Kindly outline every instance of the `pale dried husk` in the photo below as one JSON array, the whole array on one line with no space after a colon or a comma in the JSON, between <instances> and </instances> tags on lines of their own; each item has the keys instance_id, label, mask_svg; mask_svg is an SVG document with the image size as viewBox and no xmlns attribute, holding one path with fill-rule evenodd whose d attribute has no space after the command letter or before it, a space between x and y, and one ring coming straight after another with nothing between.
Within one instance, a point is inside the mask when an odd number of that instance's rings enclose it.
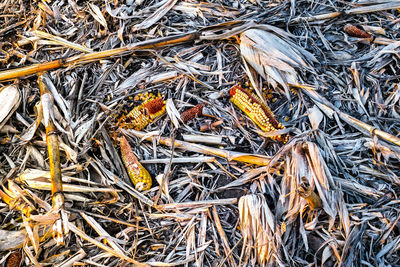
<instances>
[{"instance_id":1,"label":"pale dried husk","mask_svg":"<svg viewBox=\"0 0 400 267\"><path fill-rule=\"evenodd\" d=\"M0 129L2 128L14 112L18 107L20 103L21 99L21 95L19 89L14 85L9 85L11 86L7 86L0 89Z\"/></svg>"},{"instance_id":2,"label":"pale dried husk","mask_svg":"<svg viewBox=\"0 0 400 267\"><path fill-rule=\"evenodd\" d=\"M308 52L291 41L287 37L279 36L274 33L260 29L249 29L240 34L240 51L243 57L249 65L255 69L259 75L260 75L275 88L279 85L287 92L289 87L288 84L298 84L301 80L298 73L298 70L303 69L310 69L310 65L308 62L315 61L315 57Z\"/></svg>"},{"instance_id":3,"label":"pale dried husk","mask_svg":"<svg viewBox=\"0 0 400 267\"><path fill-rule=\"evenodd\" d=\"M241 197L238 204L239 210L240 227L244 242L244 248L247 254L252 251L255 255L255 258L260 265L261 266L265 266L272 263L279 264L277 253L277 247L276 240L281 233L275 232L275 217L269 208L264 196L261 194L252 194Z\"/></svg>"}]
</instances>

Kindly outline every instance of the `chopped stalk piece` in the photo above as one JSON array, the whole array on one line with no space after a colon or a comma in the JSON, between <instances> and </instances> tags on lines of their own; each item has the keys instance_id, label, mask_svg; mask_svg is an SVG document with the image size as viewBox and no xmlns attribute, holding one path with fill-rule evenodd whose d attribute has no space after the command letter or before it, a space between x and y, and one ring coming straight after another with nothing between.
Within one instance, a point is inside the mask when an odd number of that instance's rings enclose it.
<instances>
[{"instance_id":1,"label":"chopped stalk piece","mask_svg":"<svg viewBox=\"0 0 400 267\"><path fill-rule=\"evenodd\" d=\"M303 181L307 181L307 180L304 176L302 179L303 182L300 185L300 186L297 190L297 191L302 198L306 199L307 203L311 210L318 209L322 207L322 202L320 197L314 191L312 187L311 187L305 182Z\"/></svg>"}]
</instances>

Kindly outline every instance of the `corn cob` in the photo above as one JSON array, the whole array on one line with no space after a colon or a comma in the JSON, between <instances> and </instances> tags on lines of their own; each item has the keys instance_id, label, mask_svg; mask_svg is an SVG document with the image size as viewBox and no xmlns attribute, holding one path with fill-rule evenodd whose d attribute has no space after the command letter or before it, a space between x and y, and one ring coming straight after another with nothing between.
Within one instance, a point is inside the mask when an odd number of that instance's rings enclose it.
<instances>
[{"instance_id":1,"label":"corn cob","mask_svg":"<svg viewBox=\"0 0 400 267\"><path fill-rule=\"evenodd\" d=\"M166 108L165 101L161 98L157 98L146 101L140 105L132 109L128 114L125 119L124 126L130 128L137 130L141 130L145 127L155 119L165 113Z\"/></svg>"},{"instance_id":2,"label":"corn cob","mask_svg":"<svg viewBox=\"0 0 400 267\"><path fill-rule=\"evenodd\" d=\"M11 253L6 262L6 267L16 267L20 266L21 261L22 257L22 255L21 251L13 251L15 252Z\"/></svg>"},{"instance_id":3,"label":"corn cob","mask_svg":"<svg viewBox=\"0 0 400 267\"><path fill-rule=\"evenodd\" d=\"M239 86L236 85L230 89L231 101L247 115L249 116L252 121L258 125L260 129L266 132L274 131L275 130L284 129L284 126L275 119L274 115L270 109L265 105L258 100L258 98ZM288 135L279 135L270 138L286 143L288 140Z\"/></svg>"},{"instance_id":4,"label":"corn cob","mask_svg":"<svg viewBox=\"0 0 400 267\"><path fill-rule=\"evenodd\" d=\"M205 103L201 103L197 105L189 109L188 109L181 113L181 118L184 123L186 123L191 120L201 115L202 115L202 111L205 105Z\"/></svg>"},{"instance_id":5,"label":"corn cob","mask_svg":"<svg viewBox=\"0 0 400 267\"><path fill-rule=\"evenodd\" d=\"M344 30L348 35L359 38L371 38L372 36L372 35L355 26L350 24L346 24L344 27Z\"/></svg>"},{"instance_id":6,"label":"corn cob","mask_svg":"<svg viewBox=\"0 0 400 267\"><path fill-rule=\"evenodd\" d=\"M135 188L141 191L150 189L152 184L152 180L150 175L148 171L141 165L131 148L126 138L123 135L120 139L120 145L122 160L127 170L129 176Z\"/></svg>"}]
</instances>

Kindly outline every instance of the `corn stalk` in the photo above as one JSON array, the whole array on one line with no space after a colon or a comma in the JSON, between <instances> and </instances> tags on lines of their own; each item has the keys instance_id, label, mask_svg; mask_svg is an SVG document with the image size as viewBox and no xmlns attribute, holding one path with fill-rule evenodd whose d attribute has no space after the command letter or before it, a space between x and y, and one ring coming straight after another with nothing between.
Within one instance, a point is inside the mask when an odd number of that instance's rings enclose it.
<instances>
[{"instance_id":1,"label":"corn stalk","mask_svg":"<svg viewBox=\"0 0 400 267\"><path fill-rule=\"evenodd\" d=\"M40 74L38 78L38 82L40 90L43 111L45 114L42 122L45 126L46 130L46 139L49 157L50 172L51 180L51 189L53 209L57 209L63 207L64 203L64 197L62 193L63 191L61 174L60 155L59 144L57 130L54 124L52 113L53 99L50 92L47 87L43 81L43 76Z\"/></svg>"},{"instance_id":2,"label":"corn stalk","mask_svg":"<svg viewBox=\"0 0 400 267\"><path fill-rule=\"evenodd\" d=\"M132 53L138 50L152 49L162 47L183 43L194 40L198 37L196 32L191 32L191 33L154 39L132 44L119 48L96 52L88 53L84 53L64 59L60 59L43 63L33 64L33 65L15 69L7 70L0 72L0 81L5 81L32 75L60 68L88 63L115 56L121 56Z\"/></svg>"},{"instance_id":3,"label":"corn stalk","mask_svg":"<svg viewBox=\"0 0 400 267\"><path fill-rule=\"evenodd\" d=\"M220 149L215 148L197 144L178 140L172 140L171 138L163 137L156 137L159 142L163 145L171 147L173 146L178 149L181 149L200 153L208 155L218 156L219 157L224 158L229 161L236 161L240 162L253 164L257 165L266 166L270 163L270 157L262 155L245 153ZM150 135L144 132L131 129L124 132L128 133L132 133L139 138L149 141L151 141L154 135Z\"/></svg>"},{"instance_id":4,"label":"corn stalk","mask_svg":"<svg viewBox=\"0 0 400 267\"><path fill-rule=\"evenodd\" d=\"M46 131L46 139L49 157L49 161L51 182L52 205L52 209L51 213L59 213L60 217L55 223L53 227L55 238L58 244L63 244L63 233L68 233L68 226L66 225L67 219L64 209L64 201L63 186L61 174L60 153L58 136L54 121L54 115L53 108L54 104L52 95L43 80L43 75L42 73L37 77L41 95L41 104L43 111L43 118L42 123L44 124Z\"/></svg>"},{"instance_id":5,"label":"corn stalk","mask_svg":"<svg viewBox=\"0 0 400 267\"><path fill-rule=\"evenodd\" d=\"M0 71L0 81L5 81L37 74L48 71L54 70L60 68L71 67L101 60L102 59L117 56L122 56L130 54L136 51L161 48L189 42L196 40L207 39L201 37L208 37L208 39L219 39L228 38L234 34L238 34L242 31L251 26L254 26L254 23L248 23L235 28L226 34L215 35L205 34L201 34L207 30L209 34L217 30L230 28L233 26L244 23L242 21L238 20L218 24L205 27L197 31L171 36L157 38L130 44L123 47L102 51L87 53L82 53L78 55L66 58L62 58L48 62L40 63L29 66L8 70Z\"/></svg>"}]
</instances>

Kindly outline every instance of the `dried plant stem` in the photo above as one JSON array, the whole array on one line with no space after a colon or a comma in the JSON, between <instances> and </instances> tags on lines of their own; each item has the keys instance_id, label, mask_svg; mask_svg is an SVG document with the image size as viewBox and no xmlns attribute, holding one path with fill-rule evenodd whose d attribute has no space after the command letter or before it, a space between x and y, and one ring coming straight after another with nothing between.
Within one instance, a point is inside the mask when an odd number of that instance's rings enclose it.
<instances>
[{"instance_id":1,"label":"dried plant stem","mask_svg":"<svg viewBox=\"0 0 400 267\"><path fill-rule=\"evenodd\" d=\"M250 154L232 151L220 149L215 148L183 141L175 140L174 141L170 138L164 137L158 137L157 139L161 144L172 147L173 145L177 148L201 153L208 155L212 155L221 157L226 159L229 161L236 161L258 165L264 166L268 165L270 161L270 157L264 156L265 155ZM151 141L153 137L143 132L130 129L125 132L131 133L140 138L142 138L148 141Z\"/></svg>"},{"instance_id":2,"label":"dried plant stem","mask_svg":"<svg viewBox=\"0 0 400 267\"><path fill-rule=\"evenodd\" d=\"M311 16L305 17L299 17L292 20L288 23L297 23L306 21L307 22L311 22L319 20L332 19L337 17L343 14L352 15L358 14L362 14L374 12L400 8L400 2L396 2L394 1L391 3L378 4L374 5L354 8L347 10L328 13Z\"/></svg>"},{"instance_id":3,"label":"dried plant stem","mask_svg":"<svg viewBox=\"0 0 400 267\"><path fill-rule=\"evenodd\" d=\"M386 38L378 37L379 38L375 38L373 41L373 43L378 44L384 45L388 45L396 42L396 40Z\"/></svg>"},{"instance_id":4,"label":"dried plant stem","mask_svg":"<svg viewBox=\"0 0 400 267\"><path fill-rule=\"evenodd\" d=\"M90 216L85 214L84 212L80 212L80 214L91 227L97 232L99 236L110 236L110 235L95 219ZM126 254L126 253L114 240L108 239L104 239L103 242L105 242L116 251L120 254Z\"/></svg>"},{"instance_id":5,"label":"dried plant stem","mask_svg":"<svg viewBox=\"0 0 400 267\"><path fill-rule=\"evenodd\" d=\"M183 157L179 158L172 158L172 162L170 158L160 158L144 160L139 161L143 164L161 164L159 163L165 164L169 164L170 162L174 164L185 163L190 163L211 162L215 162L215 157Z\"/></svg>"},{"instance_id":6,"label":"dried plant stem","mask_svg":"<svg viewBox=\"0 0 400 267\"><path fill-rule=\"evenodd\" d=\"M353 8L349 10L347 10L344 12L348 15L362 14L374 12L400 8L400 2L396 1L388 1L388 3L379 4L361 7Z\"/></svg>"},{"instance_id":7,"label":"dried plant stem","mask_svg":"<svg viewBox=\"0 0 400 267\"><path fill-rule=\"evenodd\" d=\"M0 72L0 81L10 80L35 74L63 67L70 67L74 65L87 63L115 56L120 56L131 53L138 50L151 49L174 45L195 40L197 37L197 33L192 32L190 33L167 37L158 38L128 45L124 47L113 49L74 56L64 59L60 59L48 62L36 64L29 66L15 69L7 70Z\"/></svg>"},{"instance_id":8,"label":"dried plant stem","mask_svg":"<svg viewBox=\"0 0 400 267\"><path fill-rule=\"evenodd\" d=\"M53 209L57 209L63 207L64 203L63 188L62 184L61 171L60 157L59 142L56 128L50 115L47 122L45 120L46 135L46 139L49 157L50 172L51 180L51 188ZM47 96L50 96L50 92L47 87L43 81L43 76L39 74L38 82L42 99L43 99Z\"/></svg>"},{"instance_id":9,"label":"dried plant stem","mask_svg":"<svg viewBox=\"0 0 400 267\"><path fill-rule=\"evenodd\" d=\"M215 206L213 206L212 211L213 216L215 225L220 236L223 242L222 243L224 248L225 254L229 261L231 266L234 266L235 264L235 263L231 255L230 256L231 250L227 237L224 230L223 229L221 222L218 215L218 212Z\"/></svg>"},{"instance_id":10,"label":"dried plant stem","mask_svg":"<svg viewBox=\"0 0 400 267\"><path fill-rule=\"evenodd\" d=\"M12 203L13 199L7 194L0 189L0 199L4 202L9 205Z\"/></svg>"},{"instance_id":11,"label":"dried plant stem","mask_svg":"<svg viewBox=\"0 0 400 267\"><path fill-rule=\"evenodd\" d=\"M50 122L48 127L46 127L46 137L49 156L49 160L51 176L51 184L52 182L51 190L53 197L53 206L56 206L57 203L62 203L57 200L61 200L63 194L57 194L62 192L61 170L60 163L60 153L59 149L58 136L54 133L56 129L53 123Z\"/></svg>"},{"instance_id":12,"label":"dried plant stem","mask_svg":"<svg viewBox=\"0 0 400 267\"><path fill-rule=\"evenodd\" d=\"M238 200L236 199L238 198L229 198L227 199L209 200L197 201L183 202L179 203L175 203L156 205L155 207L159 210L182 209L193 208L203 207L207 207L217 205L229 205L236 204Z\"/></svg>"},{"instance_id":13,"label":"dried plant stem","mask_svg":"<svg viewBox=\"0 0 400 267\"><path fill-rule=\"evenodd\" d=\"M333 12L329 13L312 16L306 17L299 17L294 19L289 22L291 23L297 23L305 21L310 22L319 20L332 19L337 17L343 14L343 12Z\"/></svg>"},{"instance_id":14,"label":"dried plant stem","mask_svg":"<svg viewBox=\"0 0 400 267\"><path fill-rule=\"evenodd\" d=\"M81 248L76 253L69 258L57 265L55 266L58 267L62 267L60 266L66 267L70 267L74 266L74 264L83 259L87 255L85 251Z\"/></svg>"},{"instance_id":15,"label":"dried plant stem","mask_svg":"<svg viewBox=\"0 0 400 267\"><path fill-rule=\"evenodd\" d=\"M41 38L49 40L61 45L83 52L89 53L93 52L93 50L89 48L83 46L69 41L65 39L42 31L37 30L33 32L33 34Z\"/></svg>"}]
</instances>

